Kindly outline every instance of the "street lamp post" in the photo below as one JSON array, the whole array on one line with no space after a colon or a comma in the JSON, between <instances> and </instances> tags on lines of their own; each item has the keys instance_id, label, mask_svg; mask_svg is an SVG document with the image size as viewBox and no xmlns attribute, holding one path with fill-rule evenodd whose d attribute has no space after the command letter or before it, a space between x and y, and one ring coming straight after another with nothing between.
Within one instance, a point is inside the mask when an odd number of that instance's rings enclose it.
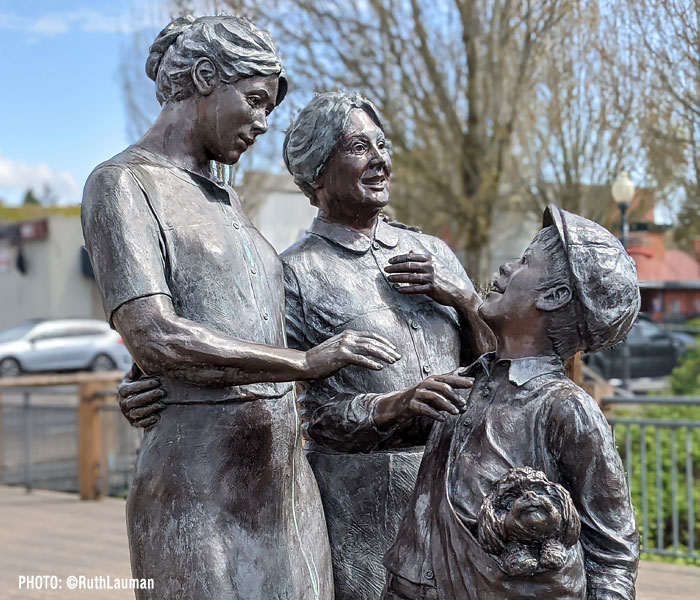
<instances>
[{"instance_id":1,"label":"street lamp post","mask_svg":"<svg viewBox=\"0 0 700 600\"><path fill-rule=\"evenodd\" d=\"M626 172L622 171L618 176L611 189L613 198L620 210L621 214L621 241L624 248L627 249L628 243L629 226L627 216L627 211L635 193L635 187L633 183ZM622 347L623 371L623 385L625 389L629 391L630 385L630 356L629 343L625 341Z\"/></svg>"}]
</instances>

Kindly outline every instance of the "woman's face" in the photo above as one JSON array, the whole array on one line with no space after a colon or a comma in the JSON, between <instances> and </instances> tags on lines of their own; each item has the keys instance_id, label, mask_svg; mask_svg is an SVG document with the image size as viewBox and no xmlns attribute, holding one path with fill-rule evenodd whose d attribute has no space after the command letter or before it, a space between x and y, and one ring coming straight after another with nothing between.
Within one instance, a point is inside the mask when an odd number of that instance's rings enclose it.
<instances>
[{"instance_id":1,"label":"woman's face","mask_svg":"<svg viewBox=\"0 0 700 600\"><path fill-rule=\"evenodd\" d=\"M208 95L201 98L197 106L199 130L208 159L230 165L236 163L242 154L254 143L257 136L267 131L267 118L274 108L278 92L278 75L265 76L257 75L241 79L231 84L220 84Z\"/></svg>"},{"instance_id":2,"label":"woman's face","mask_svg":"<svg viewBox=\"0 0 700 600\"><path fill-rule=\"evenodd\" d=\"M384 134L380 128L364 110L354 108L349 114L341 139L337 143L329 160L318 182L320 186L316 193L316 203L330 219L351 224L353 216L364 215L368 212L377 211L386 205L389 201L391 161Z\"/></svg>"}]
</instances>

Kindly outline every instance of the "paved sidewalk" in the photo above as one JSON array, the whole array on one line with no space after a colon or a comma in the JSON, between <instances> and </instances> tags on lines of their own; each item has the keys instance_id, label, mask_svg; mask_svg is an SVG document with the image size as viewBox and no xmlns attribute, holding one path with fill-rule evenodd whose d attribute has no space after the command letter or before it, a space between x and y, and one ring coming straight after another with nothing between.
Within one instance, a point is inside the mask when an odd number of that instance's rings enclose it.
<instances>
[{"instance_id":1,"label":"paved sidewalk","mask_svg":"<svg viewBox=\"0 0 700 600\"><path fill-rule=\"evenodd\" d=\"M133 592L117 590L68 590L65 583L69 575L73 576L124 578L130 578L128 550L125 526L124 501L110 498L95 502L80 502L76 495L36 490L27 495L22 488L0 486L0 597L4 600L80 600L123 600L133 598ZM641 567L637 589L637 600L688 600L700 597L700 567L689 567L658 563L643 562ZM62 580L63 590L18 590L19 575L54 575Z\"/></svg>"},{"instance_id":2,"label":"paved sidewalk","mask_svg":"<svg viewBox=\"0 0 700 600\"><path fill-rule=\"evenodd\" d=\"M125 501L110 498L99 501L79 501L77 495L37 490L27 494L23 488L0 486L0 597L4 600L82 599L99 600L122 600L134 598L133 591L115 590L67 590L67 576L105 576L130 578L130 567L125 522ZM19 575L54 575L62 580L63 590L18 590Z\"/></svg>"}]
</instances>

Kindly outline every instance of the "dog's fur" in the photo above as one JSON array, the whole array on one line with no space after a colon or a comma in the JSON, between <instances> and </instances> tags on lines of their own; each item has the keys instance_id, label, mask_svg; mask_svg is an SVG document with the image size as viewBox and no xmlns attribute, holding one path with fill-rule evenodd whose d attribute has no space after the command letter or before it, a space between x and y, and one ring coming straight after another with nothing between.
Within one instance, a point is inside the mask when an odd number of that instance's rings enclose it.
<instances>
[{"instance_id":1,"label":"dog's fur","mask_svg":"<svg viewBox=\"0 0 700 600\"><path fill-rule=\"evenodd\" d=\"M560 485L549 481L543 473L528 467L511 470L494 484L492 491L483 501L477 520L479 542L484 550L493 556L505 572L512 576L532 575L538 572L561 569L566 562L566 548L576 545L580 534L580 519L567 490Z\"/></svg>"}]
</instances>

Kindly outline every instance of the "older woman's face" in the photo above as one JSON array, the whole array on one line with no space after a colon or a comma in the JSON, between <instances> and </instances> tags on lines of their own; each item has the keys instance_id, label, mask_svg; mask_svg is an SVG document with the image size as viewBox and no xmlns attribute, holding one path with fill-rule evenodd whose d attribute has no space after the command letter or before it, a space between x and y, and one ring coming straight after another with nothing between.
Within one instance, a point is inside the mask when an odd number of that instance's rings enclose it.
<instances>
[{"instance_id":1,"label":"older woman's face","mask_svg":"<svg viewBox=\"0 0 700 600\"><path fill-rule=\"evenodd\" d=\"M318 182L321 186L317 191L317 203L331 219L335 216L342 217L345 222L354 215L367 209L380 209L388 203L390 186L391 160L386 144L384 133L364 110L354 108L349 114L342 137L335 146L333 153Z\"/></svg>"},{"instance_id":2,"label":"older woman's face","mask_svg":"<svg viewBox=\"0 0 700 600\"><path fill-rule=\"evenodd\" d=\"M231 84L219 84L213 92L200 100L198 107L198 121L208 159L227 164L235 164L242 154L254 143L257 136L268 131L267 118L274 108L278 90L279 79L276 75L270 76L258 76L245 77Z\"/></svg>"}]
</instances>

